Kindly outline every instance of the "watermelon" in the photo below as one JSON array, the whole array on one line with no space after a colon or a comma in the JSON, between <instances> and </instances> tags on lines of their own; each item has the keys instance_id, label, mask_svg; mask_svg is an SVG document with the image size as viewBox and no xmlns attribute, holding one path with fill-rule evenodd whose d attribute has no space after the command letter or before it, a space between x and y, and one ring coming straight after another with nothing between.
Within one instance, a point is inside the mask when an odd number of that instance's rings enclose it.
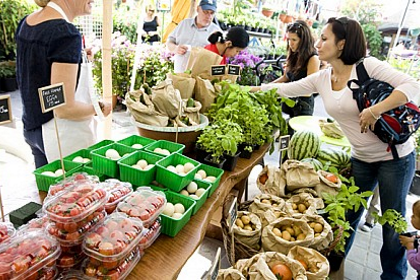
<instances>
[{"instance_id":1,"label":"watermelon","mask_svg":"<svg viewBox=\"0 0 420 280\"><path fill-rule=\"evenodd\" d=\"M345 151L340 149L324 148L326 149L321 149L318 154L317 158L321 163L325 165L328 162L330 162L331 166L336 166L339 170L350 166L350 160L351 156Z\"/></svg>"},{"instance_id":2,"label":"watermelon","mask_svg":"<svg viewBox=\"0 0 420 280\"><path fill-rule=\"evenodd\" d=\"M312 158L305 158L300 161L302 162L307 162L311 163L314 168L316 171L321 170L323 169L323 165L319 160Z\"/></svg>"},{"instance_id":3,"label":"watermelon","mask_svg":"<svg viewBox=\"0 0 420 280\"><path fill-rule=\"evenodd\" d=\"M288 158L291 159L300 160L306 158L316 158L317 155L320 149L321 143L319 136L315 133L311 131L307 130L302 130L294 133L290 141L288 149Z\"/></svg>"}]
</instances>

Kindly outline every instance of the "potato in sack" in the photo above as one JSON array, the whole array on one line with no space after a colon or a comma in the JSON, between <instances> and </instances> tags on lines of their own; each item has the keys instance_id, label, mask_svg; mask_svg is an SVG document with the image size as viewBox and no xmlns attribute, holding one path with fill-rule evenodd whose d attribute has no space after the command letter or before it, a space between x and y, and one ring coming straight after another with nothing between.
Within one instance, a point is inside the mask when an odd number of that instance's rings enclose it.
<instances>
[{"instance_id":1,"label":"potato in sack","mask_svg":"<svg viewBox=\"0 0 420 280\"><path fill-rule=\"evenodd\" d=\"M233 227L233 231L236 238L243 243L256 250L260 250L260 239L262 230L261 221L257 215L246 211L238 211L238 215Z\"/></svg>"},{"instance_id":2,"label":"potato in sack","mask_svg":"<svg viewBox=\"0 0 420 280\"><path fill-rule=\"evenodd\" d=\"M313 187L319 183L318 175L311 163L298 161L299 160L288 160L283 163L281 168L283 172L283 176L285 176L286 182L286 189L291 192L297 189L307 187Z\"/></svg>"},{"instance_id":3,"label":"potato in sack","mask_svg":"<svg viewBox=\"0 0 420 280\"><path fill-rule=\"evenodd\" d=\"M261 239L263 248L266 251L274 251L282 253L287 254L290 249L294 246L298 245L308 247L312 244L314 237L314 231L310 227L306 221L298 219L292 218L279 218L263 228Z\"/></svg>"},{"instance_id":4,"label":"potato in sack","mask_svg":"<svg viewBox=\"0 0 420 280\"><path fill-rule=\"evenodd\" d=\"M271 222L279 218L287 215L287 213L283 210L285 205L285 201L281 198L274 195L268 194L260 194L255 197L253 201L249 206L249 211L253 213L258 215L261 221L263 227L267 225Z\"/></svg>"},{"instance_id":5,"label":"potato in sack","mask_svg":"<svg viewBox=\"0 0 420 280\"><path fill-rule=\"evenodd\" d=\"M220 269L217 276L217 280L246 280L246 279L242 274L241 272L231 267L230 268L224 269Z\"/></svg>"},{"instance_id":6,"label":"potato in sack","mask_svg":"<svg viewBox=\"0 0 420 280\"><path fill-rule=\"evenodd\" d=\"M313 229L314 233L314 238L313 242L309 247L315 249L319 251L326 249L330 245L334 238L333 233L331 227L327 221L323 217L319 215L296 214L292 216L294 218L301 219L307 221L308 225Z\"/></svg>"},{"instance_id":7,"label":"potato in sack","mask_svg":"<svg viewBox=\"0 0 420 280\"><path fill-rule=\"evenodd\" d=\"M291 215L299 213L302 214L312 214L312 215L317 213L316 209L320 209L324 207L322 199L318 198L315 199L311 194L307 193L299 193L301 194L294 195L287 200L285 206L285 211Z\"/></svg>"},{"instance_id":8,"label":"potato in sack","mask_svg":"<svg viewBox=\"0 0 420 280\"><path fill-rule=\"evenodd\" d=\"M247 279L264 280L276 280L280 279L285 280L302 280L307 279L305 270L301 263L293 259L289 258L284 254L276 252L266 252L255 255L249 259L244 259L240 260L235 264L234 268L238 269Z\"/></svg>"},{"instance_id":9,"label":"potato in sack","mask_svg":"<svg viewBox=\"0 0 420 280\"><path fill-rule=\"evenodd\" d=\"M318 170L318 175L320 180L319 184L315 186L315 190L317 193L319 197L323 197L321 193L327 193L331 195L336 195L340 191L342 183L339 177L335 174L322 170Z\"/></svg>"},{"instance_id":10,"label":"potato in sack","mask_svg":"<svg viewBox=\"0 0 420 280\"><path fill-rule=\"evenodd\" d=\"M304 267L306 271L306 275L308 280L318 280L327 279L330 269L329 263L326 257L316 250L299 246L294 246L289 252L287 256L288 257L297 261L301 263Z\"/></svg>"},{"instance_id":11,"label":"potato in sack","mask_svg":"<svg viewBox=\"0 0 420 280\"><path fill-rule=\"evenodd\" d=\"M276 166L269 165L265 165L263 169L258 176L257 181L257 186L263 194L271 194L277 196L285 196L285 189L286 185L284 180L281 177L281 170Z\"/></svg>"}]
</instances>

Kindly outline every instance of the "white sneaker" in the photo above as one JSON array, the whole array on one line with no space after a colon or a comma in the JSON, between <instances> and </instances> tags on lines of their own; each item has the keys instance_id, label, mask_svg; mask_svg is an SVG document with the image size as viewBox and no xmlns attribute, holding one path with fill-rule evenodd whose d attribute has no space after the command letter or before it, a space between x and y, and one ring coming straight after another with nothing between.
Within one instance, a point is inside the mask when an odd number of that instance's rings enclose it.
<instances>
[{"instance_id":1,"label":"white sneaker","mask_svg":"<svg viewBox=\"0 0 420 280\"><path fill-rule=\"evenodd\" d=\"M375 225L373 225L369 223L365 222L360 228L360 230L365 231L363 232L368 232L372 231L372 230L374 226Z\"/></svg>"}]
</instances>

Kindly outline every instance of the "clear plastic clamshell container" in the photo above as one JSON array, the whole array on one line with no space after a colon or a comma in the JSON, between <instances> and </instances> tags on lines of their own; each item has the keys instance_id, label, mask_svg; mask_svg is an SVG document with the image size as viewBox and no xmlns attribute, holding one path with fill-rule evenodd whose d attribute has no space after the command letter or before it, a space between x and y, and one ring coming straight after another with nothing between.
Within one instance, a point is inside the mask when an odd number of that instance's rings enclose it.
<instances>
[{"instance_id":1,"label":"clear plastic clamshell container","mask_svg":"<svg viewBox=\"0 0 420 280\"><path fill-rule=\"evenodd\" d=\"M117 205L116 212L123 212L132 217L138 218L143 221L143 226L148 227L154 222L163 211L166 205L166 197L164 193L159 191L154 191L149 188L139 188L132 193Z\"/></svg>"},{"instance_id":2,"label":"clear plastic clamshell container","mask_svg":"<svg viewBox=\"0 0 420 280\"><path fill-rule=\"evenodd\" d=\"M144 228L143 232L142 237L139 243L139 248L142 252L143 251L151 246L159 236L161 232L162 223L160 218L159 216L149 228Z\"/></svg>"},{"instance_id":3,"label":"clear plastic clamshell container","mask_svg":"<svg viewBox=\"0 0 420 280\"><path fill-rule=\"evenodd\" d=\"M19 226L18 234L24 234L26 231L44 229L47 227L49 220L48 218L45 214L37 218L35 218L31 220L26 224L25 224L20 227Z\"/></svg>"},{"instance_id":4,"label":"clear plastic clamshell container","mask_svg":"<svg viewBox=\"0 0 420 280\"><path fill-rule=\"evenodd\" d=\"M11 238L15 235L16 231L12 223L8 222L0 222L0 244L7 240L7 239Z\"/></svg>"},{"instance_id":5,"label":"clear plastic clamshell container","mask_svg":"<svg viewBox=\"0 0 420 280\"><path fill-rule=\"evenodd\" d=\"M107 202L105 205L105 209L108 214L111 214L116 208L118 203L122 200L128 195L133 192L133 189L131 183L127 182L122 182L116 179L108 179L104 181L106 182L100 183L100 186L106 190L109 194L109 197Z\"/></svg>"},{"instance_id":6,"label":"clear plastic clamshell container","mask_svg":"<svg viewBox=\"0 0 420 280\"><path fill-rule=\"evenodd\" d=\"M48 216L50 220L60 223L76 223L81 221L94 212L100 207L103 207L108 199L108 195L106 191L97 184L87 181L83 181L72 186L64 190L44 203L43 210Z\"/></svg>"},{"instance_id":7,"label":"clear plastic clamshell container","mask_svg":"<svg viewBox=\"0 0 420 280\"><path fill-rule=\"evenodd\" d=\"M80 173L75 173L63 180L49 187L47 198L51 198L51 197L56 195L60 192L77 184L84 182L99 183L99 177L95 175L89 175L88 173L82 172L78 172Z\"/></svg>"},{"instance_id":8,"label":"clear plastic clamshell container","mask_svg":"<svg viewBox=\"0 0 420 280\"><path fill-rule=\"evenodd\" d=\"M111 269L119 265L121 260L122 260L136 248L141 238L142 238L143 226L142 222L138 219L129 217L129 216L123 213L112 213L100 224L99 224L86 235L82 246L83 252L91 259L97 260L99 264L108 268L106 269Z\"/></svg>"},{"instance_id":9,"label":"clear plastic clamshell container","mask_svg":"<svg viewBox=\"0 0 420 280\"><path fill-rule=\"evenodd\" d=\"M55 263L61 252L60 246L57 241L42 230L33 230L21 235L17 235L6 242L0 245L0 279L4 280L13 279L19 280L28 279L37 279L39 271L46 270L51 267L55 267ZM54 279L52 278L42 278L45 279Z\"/></svg>"},{"instance_id":10,"label":"clear plastic clamshell container","mask_svg":"<svg viewBox=\"0 0 420 280\"><path fill-rule=\"evenodd\" d=\"M90 260L85 260L82 265L82 269L84 274L87 278L81 278L84 279L98 279L102 280L115 279L122 280L126 278L137 264L141 257L139 250L136 248L127 255L123 260L116 268L112 269L108 269L102 266L98 266L88 261Z\"/></svg>"}]
</instances>

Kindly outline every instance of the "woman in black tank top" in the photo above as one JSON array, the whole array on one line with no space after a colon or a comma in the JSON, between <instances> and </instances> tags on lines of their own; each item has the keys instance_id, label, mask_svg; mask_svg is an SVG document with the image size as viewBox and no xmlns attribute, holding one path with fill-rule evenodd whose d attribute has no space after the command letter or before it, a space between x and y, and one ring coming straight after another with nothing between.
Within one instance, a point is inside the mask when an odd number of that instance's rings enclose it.
<instances>
[{"instance_id":1,"label":"woman in black tank top","mask_svg":"<svg viewBox=\"0 0 420 280\"><path fill-rule=\"evenodd\" d=\"M149 4L146 8L146 16L145 16L143 28L144 32L142 35L143 42L151 43L160 41L160 38L157 31L158 26L160 25L158 17L154 14L155 11L153 6Z\"/></svg>"}]
</instances>

